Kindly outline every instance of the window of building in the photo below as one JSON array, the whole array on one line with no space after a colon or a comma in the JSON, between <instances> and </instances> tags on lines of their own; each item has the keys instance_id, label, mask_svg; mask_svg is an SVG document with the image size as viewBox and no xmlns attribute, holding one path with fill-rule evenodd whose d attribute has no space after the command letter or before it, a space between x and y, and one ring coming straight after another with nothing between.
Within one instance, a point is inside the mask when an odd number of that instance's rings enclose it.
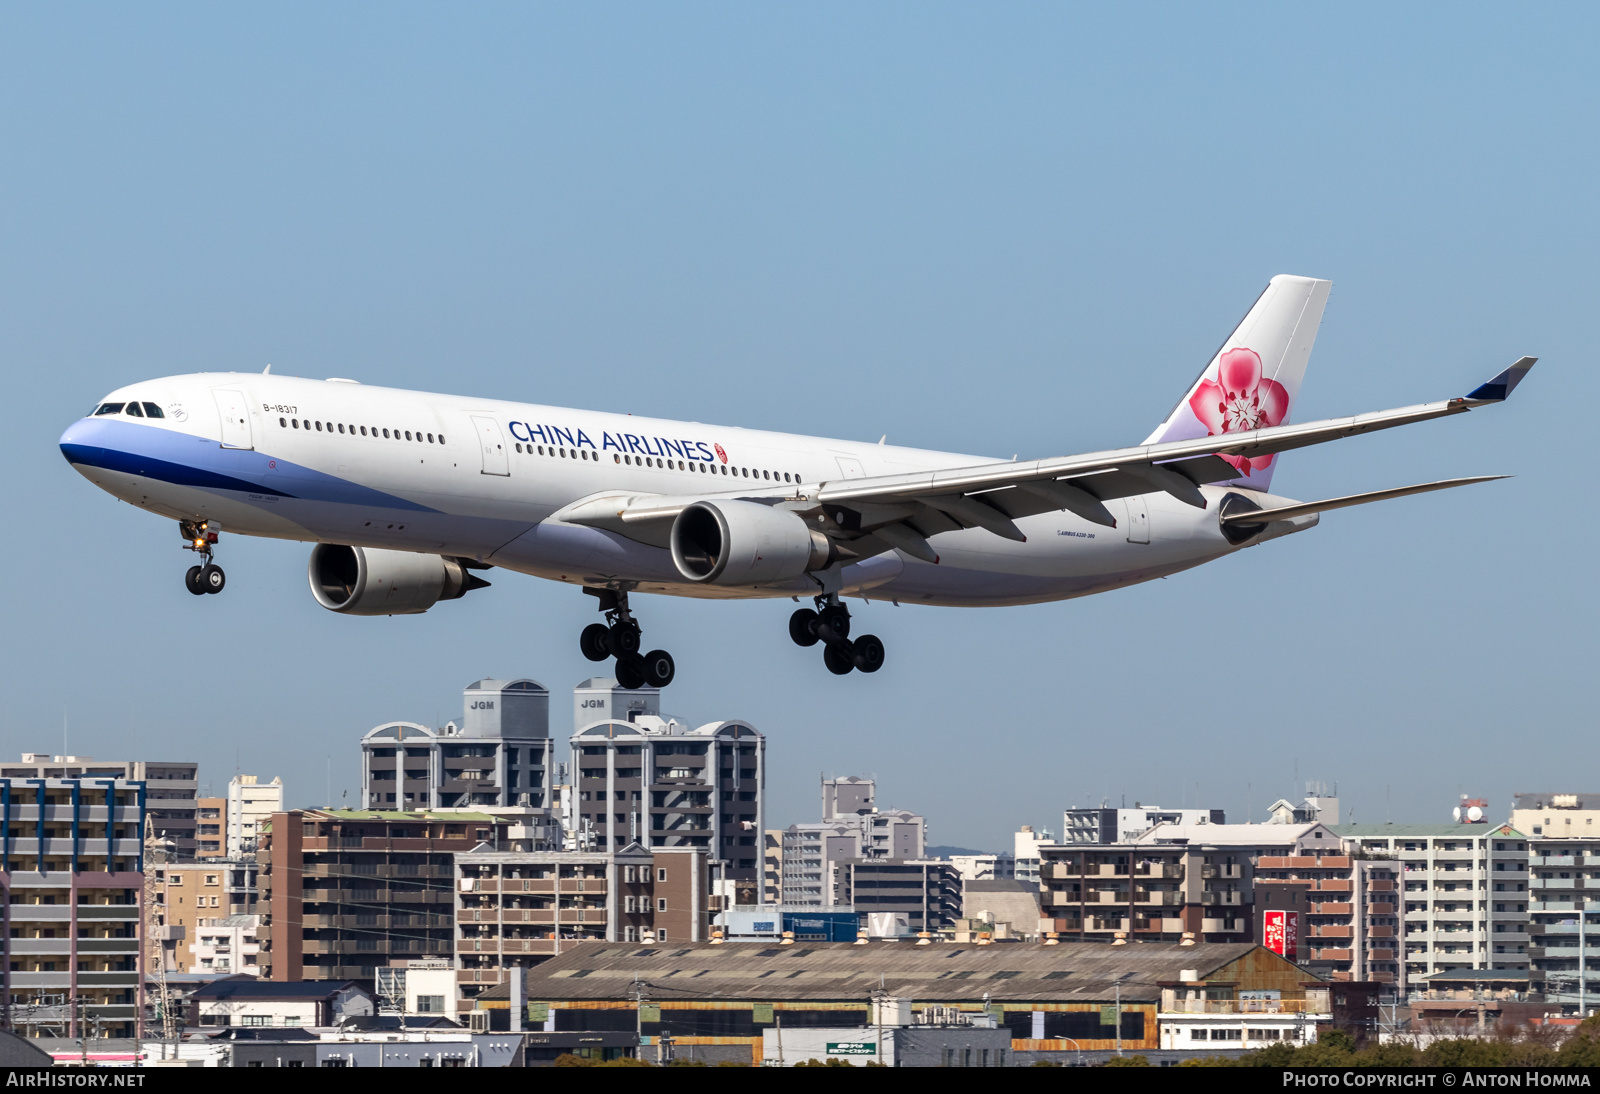
<instances>
[{"instance_id":1,"label":"window of building","mask_svg":"<svg viewBox=\"0 0 1600 1094\"><path fill-rule=\"evenodd\" d=\"M664 868L659 868L657 874L657 882L667 882L667 870Z\"/></svg>"},{"instance_id":2,"label":"window of building","mask_svg":"<svg viewBox=\"0 0 1600 1094\"><path fill-rule=\"evenodd\" d=\"M667 902L666 898L658 898L657 909L660 912L665 912L667 909Z\"/></svg>"}]
</instances>

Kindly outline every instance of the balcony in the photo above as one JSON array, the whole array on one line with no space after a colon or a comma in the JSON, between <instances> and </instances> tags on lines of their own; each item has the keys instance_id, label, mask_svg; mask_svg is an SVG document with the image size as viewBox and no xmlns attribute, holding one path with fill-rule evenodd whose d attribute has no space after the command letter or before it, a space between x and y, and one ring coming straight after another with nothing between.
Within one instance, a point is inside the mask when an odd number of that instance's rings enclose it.
<instances>
[{"instance_id":1,"label":"balcony","mask_svg":"<svg viewBox=\"0 0 1600 1094\"><path fill-rule=\"evenodd\" d=\"M1577 879L1567 878L1545 878L1531 877L1528 882L1530 890L1571 890L1579 887Z\"/></svg>"},{"instance_id":2,"label":"balcony","mask_svg":"<svg viewBox=\"0 0 1600 1094\"><path fill-rule=\"evenodd\" d=\"M1375 893L1391 893L1396 891L1396 882L1391 879L1373 879L1368 882L1368 891Z\"/></svg>"},{"instance_id":3,"label":"balcony","mask_svg":"<svg viewBox=\"0 0 1600 1094\"><path fill-rule=\"evenodd\" d=\"M1385 925L1373 925L1368 928L1368 937L1374 939L1393 939L1396 935L1396 928Z\"/></svg>"},{"instance_id":4,"label":"balcony","mask_svg":"<svg viewBox=\"0 0 1600 1094\"><path fill-rule=\"evenodd\" d=\"M1329 901L1312 907L1310 911L1311 915L1348 916L1354 913L1354 904L1346 902Z\"/></svg>"},{"instance_id":5,"label":"balcony","mask_svg":"<svg viewBox=\"0 0 1600 1094\"><path fill-rule=\"evenodd\" d=\"M1134 869L1135 876L1152 878L1156 879L1181 880L1184 875L1184 867L1180 864L1141 864Z\"/></svg>"},{"instance_id":6,"label":"balcony","mask_svg":"<svg viewBox=\"0 0 1600 1094\"><path fill-rule=\"evenodd\" d=\"M1346 948L1324 948L1319 950L1312 949L1312 960L1335 962L1349 962L1354 960L1354 950Z\"/></svg>"},{"instance_id":7,"label":"balcony","mask_svg":"<svg viewBox=\"0 0 1600 1094\"><path fill-rule=\"evenodd\" d=\"M1138 904L1144 904L1160 906L1177 906L1183 904L1183 896L1180 892L1135 890L1134 901Z\"/></svg>"},{"instance_id":8,"label":"balcony","mask_svg":"<svg viewBox=\"0 0 1600 1094\"><path fill-rule=\"evenodd\" d=\"M1221 864L1217 865L1201 865L1201 876L1205 879L1240 879L1242 875L1242 867L1237 864Z\"/></svg>"},{"instance_id":9,"label":"balcony","mask_svg":"<svg viewBox=\"0 0 1600 1094\"><path fill-rule=\"evenodd\" d=\"M1393 949L1377 949L1375 948L1368 951L1368 960L1373 962L1388 961L1394 961L1398 959L1398 952Z\"/></svg>"},{"instance_id":10,"label":"balcony","mask_svg":"<svg viewBox=\"0 0 1600 1094\"><path fill-rule=\"evenodd\" d=\"M1238 892L1229 892L1208 890L1201 893L1201 904L1206 905L1226 905L1237 906L1242 904L1242 894Z\"/></svg>"},{"instance_id":11,"label":"balcony","mask_svg":"<svg viewBox=\"0 0 1600 1094\"><path fill-rule=\"evenodd\" d=\"M1534 868L1545 867L1571 867L1580 865L1582 861L1580 857L1575 855L1548 855L1546 856L1530 856L1528 860L1529 866Z\"/></svg>"},{"instance_id":12,"label":"balcony","mask_svg":"<svg viewBox=\"0 0 1600 1094\"><path fill-rule=\"evenodd\" d=\"M1352 937L1353 931L1349 925L1327 925L1312 928L1308 936L1313 939L1322 938L1331 938L1348 939Z\"/></svg>"},{"instance_id":13,"label":"balcony","mask_svg":"<svg viewBox=\"0 0 1600 1094\"><path fill-rule=\"evenodd\" d=\"M1184 999L1162 1000L1161 1011L1169 1013L1196 1014L1269 1014L1328 1013L1325 994L1321 999L1238 999L1234 1000Z\"/></svg>"},{"instance_id":14,"label":"balcony","mask_svg":"<svg viewBox=\"0 0 1600 1094\"><path fill-rule=\"evenodd\" d=\"M1090 903L1109 904L1127 903L1128 897L1126 890L1107 889L1089 892Z\"/></svg>"},{"instance_id":15,"label":"balcony","mask_svg":"<svg viewBox=\"0 0 1600 1094\"><path fill-rule=\"evenodd\" d=\"M1317 881L1310 886L1312 892L1336 892L1349 894L1352 890L1352 883L1347 879L1328 878Z\"/></svg>"}]
</instances>

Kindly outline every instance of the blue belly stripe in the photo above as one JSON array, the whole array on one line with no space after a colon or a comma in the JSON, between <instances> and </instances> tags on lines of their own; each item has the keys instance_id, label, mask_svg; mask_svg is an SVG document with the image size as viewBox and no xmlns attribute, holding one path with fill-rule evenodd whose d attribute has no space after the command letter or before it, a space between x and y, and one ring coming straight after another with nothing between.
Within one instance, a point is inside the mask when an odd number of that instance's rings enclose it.
<instances>
[{"instance_id":1,"label":"blue belly stripe","mask_svg":"<svg viewBox=\"0 0 1600 1094\"><path fill-rule=\"evenodd\" d=\"M296 497L287 492L195 467L167 461L136 453L83 445L62 443L61 449L70 463L125 473L183 486L238 491L284 497Z\"/></svg>"}]
</instances>

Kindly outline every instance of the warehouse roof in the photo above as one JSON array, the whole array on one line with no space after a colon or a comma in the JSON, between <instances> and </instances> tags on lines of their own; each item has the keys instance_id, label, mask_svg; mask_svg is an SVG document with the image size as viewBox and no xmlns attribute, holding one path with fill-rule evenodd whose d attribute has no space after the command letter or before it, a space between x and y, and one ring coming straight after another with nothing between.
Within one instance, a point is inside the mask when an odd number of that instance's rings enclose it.
<instances>
[{"instance_id":1,"label":"warehouse roof","mask_svg":"<svg viewBox=\"0 0 1600 1094\"><path fill-rule=\"evenodd\" d=\"M867 944L806 942L788 946L747 943L630 944L584 943L526 972L526 999L555 1002L616 1000L626 996L636 979L647 985L653 1000L856 1001L880 987L892 994L933 1002L1048 1000L1061 1002L1110 1000L1118 991L1128 1001L1158 1001L1162 983L1211 979L1217 971L1253 953L1295 975L1294 984L1311 978L1274 953L1252 943L1139 943L1120 946L1093 943L968 945L948 943L919 946L908 940ZM510 985L500 984L479 998L507 998Z\"/></svg>"}]
</instances>

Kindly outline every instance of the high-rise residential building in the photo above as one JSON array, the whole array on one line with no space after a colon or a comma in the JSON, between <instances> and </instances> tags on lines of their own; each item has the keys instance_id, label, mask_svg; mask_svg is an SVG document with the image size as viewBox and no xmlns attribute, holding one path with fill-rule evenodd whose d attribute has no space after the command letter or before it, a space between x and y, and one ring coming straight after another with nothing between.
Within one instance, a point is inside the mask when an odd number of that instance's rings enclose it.
<instances>
[{"instance_id":1,"label":"high-rise residential building","mask_svg":"<svg viewBox=\"0 0 1600 1094\"><path fill-rule=\"evenodd\" d=\"M1600 1003L1600 818L1600 793L1523 793L1514 795L1511 827L1528 835L1528 949L1530 989L1543 993L1545 1000L1584 1014Z\"/></svg>"},{"instance_id":2,"label":"high-rise residential building","mask_svg":"<svg viewBox=\"0 0 1600 1094\"><path fill-rule=\"evenodd\" d=\"M145 808L157 838L167 844L178 859L193 859L198 852L197 827L198 764L190 762L162 761L100 761L91 757L32 753L23 753L20 763L0 763L0 779L120 779L144 784Z\"/></svg>"},{"instance_id":3,"label":"high-rise residential building","mask_svg":"<svg viewBox=\"0 0 1600 1094\"><path fill-rule=\"evenodd\" d=\"M256 775L239 774L230 779L226 807L226 856L234 859L254 855L261 827L273 813L285 811L282 779L275 777L269 782L261 782Z\"/></svg>"},{"instance_id":4,"label":"high-rise residential building","mask_svg":"<svg viewBox=\"0 0 1600 1094\"><path fill-rule=\"evenodd\" d=\"M274 814L261 836L258 853L261 975L274 980L375 980L375 967L413 958L449 959L454 952L455 855L485 844L497 846L509 839L510 824L485 813L353 810L298 810Z\"/></svg>"},{"instance_id":5,"label":"high-rise residential building","mask_svg":"<svg viewBox=\"0 0 1600 1094\"><path fill-rule=\"evenodd\" d=\"M1154 806L1145 807L1136 802L1134 808L1099 806L1064 810L1062 842L1066 844L1112 844L1127 843L1161 823L1191 826L1226 823L1224 811L1215 809L1171 809Z\"/></svg>"},{"instance_id":6,"label":"high-rise residential building","mask_svg":"<svg viewBox=\"0 0 1600 1094\"><path fill-rule=\"evenodd\" d=\"M1398 860L1400 867L1404 949L1401 988L1420 988L1419 980L1437 973L1468 969L1528 970L1528 860L1528 838L1511 825L1466 822L1442 825L1348 824L1336 830L1360 854Z\"/></svg>"},{"instance_id":7,"label":"high-rise residential building","mask_svg":"<svg viewBox=\"0 0 1600 1094\"><path fill-rule=\"evenodd\" d=\"M390 722L372 729L362 738L363 766L362 800L367 808L384 810L508 808L552 809L553 801L553 742L549 734L549 693L538 681L482 679L465 688L463 719L436 730L413 722Z\"/></svg>"},{"instance_id":8,"label":"high-rise residential building","mask_svg":"<svg viewBox=\"0 0 1600 1094\"><path fill-rule=\"evenodd\" d=\"M197 848L196 855L197 859L226 858L229 854L227 844L227 799L223 797L197 797L196 802L196 834Z\"/></svg>"},{"instance_id":9,"label":"high-rise residential building","mask_svg":"<svg viewBox=\"0 0 1600 1094\"><path fill-rule=\"evenodd\" d=\"M574 734L592 723L603 721L627 722L639 715L660 715L660 690L653 688L623 689L614 678L597 677L582 681L574 688Z\"/></svg>"},{"instance_id":10,"label":"high-rise residential building","mask_svg":"<svg viewBox=\"0 0 1600 1094\"><path fill-rule=\"evenodd\" d=\"M9 1007L9 1029L25 1036L79 1036L81 1020L94 1023L101 1036L130 1037L139 1032L142 997L141 910L143 902L143 864L144 786L121 778L28 777L26 781L0 778L0 829L8 900L2 989Z\"/></svg>"},{"instance_id":11,"label":"high-rise residential building","mask_svg":"<svg viewBox=\"0 0 1600 1094\"><path fill-rule=\"evenodd\" d=\"M1353 855L1344 850L1330 852L1295 846L1280 855L1259 855L1254 864L1254 881L1258 897L1264 889L1299 889L1304 895L1302 920L1298 931L1302 964L1332 980L1400 984L1402 927L1399 908L1400 863L1378 848ZM1259 906L1290 907L1294 902L1256 900Z\"/></svg>"},{"instance_id":12,"label":"high-rise residential building","mask_svg":"<svg viewBox=\"0 0 1600 1094\"><path fill-rule=\"evenodd\" d=\"M580 851L616 851L635 841L653 851L680 848L705 850L713 882L732 882L737 904L757 904L761 888L765 769L765 736L747 723L736 720L710 722L694 728L675 718L630 711L631 720L604 719L588 724L572 736L574 841Z\"/></svg>"}]
</instances>

